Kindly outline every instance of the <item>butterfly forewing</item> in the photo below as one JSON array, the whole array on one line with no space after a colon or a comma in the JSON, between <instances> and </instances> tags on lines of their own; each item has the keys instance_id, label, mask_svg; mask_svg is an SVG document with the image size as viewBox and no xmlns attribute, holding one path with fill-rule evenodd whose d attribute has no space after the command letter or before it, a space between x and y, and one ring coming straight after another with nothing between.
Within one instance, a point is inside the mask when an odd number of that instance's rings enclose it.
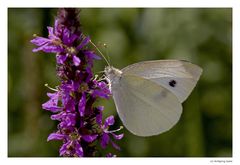
<instances>
[{"instance_id":1,"label":"butterfly forewing","mask_svg":"<svg viewBox=\"0 0 240 165\"><path fill-rule=\"evenodd\" d=\"M202 69L196 65L186 61L172 60L156 60L154 61L146 61L134 64L122 69L123 75L132 75L139 76L146 79L150 80L162 86L170 91L176 95L180 102L183 102L189 95L195 86L202 72Z\"/></svg>"}]
</instances>

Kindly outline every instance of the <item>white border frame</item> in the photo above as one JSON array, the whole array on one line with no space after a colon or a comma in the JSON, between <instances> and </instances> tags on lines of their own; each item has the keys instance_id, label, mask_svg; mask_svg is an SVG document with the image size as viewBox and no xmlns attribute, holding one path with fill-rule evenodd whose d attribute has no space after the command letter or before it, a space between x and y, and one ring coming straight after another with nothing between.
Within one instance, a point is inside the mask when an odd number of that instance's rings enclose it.
<instances>
[{"instance_id":1,"label":"white border frame","mask_svg":"<svg viewBox=\"0 0 240 165\"><path fill-rule=\"evenodd\" d=\"M0 37L0 48L1 52L0 59L0 74L1 78L0 85L1 96L0 103L1 106L0 111L0 162L4 164L31 164L56 163L60 165L63 164L77 163L96 164L112 164L135 163L151 164L155 163L168 164L192 164L198 165L209 164L240 164L240 123L239 125L240 117L240 106L239 102L240 94L240 21L240 0L157 0L118 0L120 1L108 0L40 0L36 1L30 0L1 0L0 9L0 17L1 24ZM82 159L60 158L8 158L8 147L7 138L8 134L7 121L7 109L8 111L7 102L7 64L8 46L7 39L8 41L7 24L8 26L7 13L9 7L37 7L35 8L44 7L95 7L99 8L106 7L122 7L127 8L138 7L159 8L163 7L172 8L180 8L184 7L191 8L207 7L226 8L233 8L233 29L232 33L233 39L233 112L233 157L228 158L153 158L128 158L106 159L100 158Z\"/></svg>"}]
</instances>

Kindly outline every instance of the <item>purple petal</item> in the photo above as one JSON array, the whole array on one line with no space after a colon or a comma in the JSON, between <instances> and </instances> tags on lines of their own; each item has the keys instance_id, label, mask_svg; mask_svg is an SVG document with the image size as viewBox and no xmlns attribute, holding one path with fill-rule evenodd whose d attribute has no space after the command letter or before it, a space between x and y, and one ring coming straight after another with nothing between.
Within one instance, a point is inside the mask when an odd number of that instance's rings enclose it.
<instances>
[{"instance_id":1,"label":"purple petal","mask_svg":"<svg viewBox=\"0 0 240 165\"><path fill-rule=\"evenodd\" d=\"M65 125L69 127L70 126L75 126L76 122L76 114L74 113L69 113L66 115L66 119L65 117L64 122L67 124Z\"/></svg>"},{"instance_id":2,"label":"purple petal","mask_svg":"<svg viewBox=\"0 0 240 165\"><path fill-rule=\"evenodd\" d=\"M33 49L33 52L43 51L47 53L59 53L63 52L64 49L59 46L51 45L50 46L48 42L47 44L41 46L37 48Z\"/></svg>"},{"instance_id":3,"label":"purple petal","mask_svg":"<svg viewBox=\"0 0 240 165\"><path fill-rule=\"evenodd\" d=\"M50 100L46 102L43 104L42 103L42 108L46 110L49 110L53 112L57 112L62 110L63 108L58 106L59 94L59 92L54 92L56 93L47 93L48 97L50 97Z\"/></svg>"},{"instance_id":4,"label":"purple petal","mask_svg":"<svg viewBox=\"0 0 240 165\"><path fill-rule=\"evenodd\" d=\"M114 139L119 140L123 138L124 136L124 134L121 134L117 135L113 133L110 133L113 135Z\"/></svg>"},{"instance_id":5,"label":"purple petal","mask_svg":"<svg viewBox=\"0 0 240 165\"><path fill-rule=\"evenodd\" d=\"M98 105L97 110L99 110L99 114L96 115L96 123L99 125L103 124L102 123L102 111L104 110L104 106L99 106Z\"/></svg>"},{"instance_id":6,"label":"purple petal","mask_svg":"<svg viewBox=\"0 0 240 165\"><path fill-rule=\"evenodd\" d=\"M64 44L68 44L68 40L70 35L70 29L69 31L66 27L65 29L64 27L62 40Z\"/></svg>"},{"instance_id":7,"label":"purple petal","mask_svg":"<svg viewBox=\"0 0 240 165\"><path fill-rule=\"evenodd\" d=\"M66 116L66 113L65 112L61 112L57 114L51 115L51 119L54 120L62 121L60 120Z\"/></svg>"},{"instance_id":8,"label":"purple petal","mask_svg":"<svg viewBox=\"0 0 240 165\"><path fill-rule=\"evenodd\" d=\"M83 157L83 149L80 144L76 141L75 142L75 154L79 157Z\"/></svg>"},{"instance_id":9,"label":"purple petal","mask_svg":"<svg viewBox=\"0 0 240 165\"><path fill-rule=\"evenodd\" d=\"M51 133L48 137L47 141L56 140L62 140L67 136L62 134L56 133Z\"/></svg>"},{"instance_id":10,"label":"purple petal","mask_svg":"<svg viewBox=\"0 0 240 165\"><path fill-rule=\"evenodd\" d=\"M104 106L99 106L96 108L100 111L103 111L104 110Z\"/></svg>"},{"instance_id":11,"label":"purple petal","mask_svg":"<svg viewBox=\"0 0 240 165\"><path fill-rule=\"evenodd\" d=\"M73 89L72 90L73 86L72 88L72 82L71 84L63 83L62 83L60 87L61 90L63 94L62 95L62 101L61 99L63 107L65 108L67 112L74 112L75 110L75 100L72 96L71 94Z\"/></svg>"},{"instance_id":12,"label":"purple petal","mask_svg":"<svg viewBox=\"0 0 240 165\"><path fill-rule=\"evenodd\" d=\"M66 62L67 56L64 54L57 54L56 57L57 63L60 64L64 64L65 60Z\"/></svg>"},{"instance_id":13,"label":"purple petal","mask_svg":"<svg viewBox=\"0 0 240 165\"><path fill-rule=\"evenodd\" d=\"M59 123L58 126L59 129L64 129L74 131L74 127L76 123L71 125L69 125L71 124L65 121L63 121Z\"/></svg>"},{"instance_id":14,"label":"purple petal","mask_svg":"<svg viewBox=\"0 0 240 165\"><path fill-rule=\"evenodd\" d=\"M82 97L79 102L78 107L78 109L80 116L84 116L85 109L86 103L86 96L84 92L82 95Z\"/></svg>"},{"instance_id":15,"label":"purple petal","mask_svg":"<svg viewBox=\"0 0 240 165\"><path fill-rule=\"evenodd\" d=\"M94 90L92 94L93 97L99 97L107 99L109 99L109 94L107 93L104 92L106 91L98 90Z\"/></svg>"},{"instance_id":16,"label":"purple petal","mask_svg":"<svg viewBox=\"0 0 240 165\"><path fill-rule=\"evenodd\" d=\"M73 62L75 66L79 66L80 62L81 62L80 58L75 55L73 55Z\"/></svg>"},{"instance_id":17,"label":"purple petal","mask_svg":"<svg viewBox=\"0 0 240 165\"><path fill-rule=\"evenodd\" d=\"M92 94L94 98L95 97L99 97L107 99L109 98L111 93L110 92L108 85L104 82L100 82L96 83L96 84L99 89L94 90Z\"/></svg>"},{"instance_id":18,"label":"purple petal","mask_svg":"<svg viewBox=\"0 0 240 165\"><path fill-rule=\"evenodd\" d=\"M70 101L74 100L73 99L73 97L71 95L72 87L72 83L68 83L62 82L61 86L60 87L61 90L63 94L62 95L62 104L65 105Z\"/></svg>"},{"instance_id":19,"label":"purple petal","mask_svg":"<svg viewBox=\"0 0 240 165\"><path fill-rule=\"evenodd\" d=\"M71 141L68 141L68 142L62 145L59 151L60 152L60 156L62 156L66 153L68 148L69 148L69 146L71 143Z\"/></svg>"},{"instance_id":20,"label":"purple petal","mask_svg":"<svg viewBox=\"0 0 240 165\"><path fill-rule=\"evenodd\" d=\"M46 102L47 103L42 104L42 108L46 110L48 110L55 113L56 112L58 112L64 109L61 107L56 106L58 105L53 105L55 104L51 101L53 100L50 100Z\"/></svg>"},{"instance_id":21,"label":"purple petal","mask_svg":"<svg viewBox=\"0 0 240 165\"><path fill-rule=\"evenodd\" d=\"M96 123L99 125L103 124L102 123L102 112L99 113L101 114L96 115Z\"/></svg>"},{"instance_id":22,"label":"purple petal","mask_svg":"<svg viewBox=\"0 0 240 165\"><path fill-rule=\"evenodd\" d=\"M43 51L44 47L47 47L45 46L49 45L49 43L45 43L47 44L44 44L37 48L34 48L32 51L34 52Z\"/></svg>"},{"instance_id":23,"label":"purple petal","mask_svg":"<svg viewBox=\"0 0 240 165\"><path fill-rule=\"evenodd\" d=\"M104 93L109 94L110 94L110 90L108 86L105 82L102 81L97 84L97 85Z\"/></svg>"},{"instance_id":24,"label":"purple petal","mask_svg":"<svg viewBox=\"0 0 240 165\"><path fill-rule=\"evenodd\" d=\"M88 36L77 46L77 50L79 50L83 48L83 47L89 43L90 39L90 37Z\"/></svg>"},{"instance_id":25,"label":"purple petal","mask_svg":"<svg viewBox=\"0 0 240 165\"><path fill-rule=\"evenodd\" d=\"M72 34L68 41L68 44L72 44L78 37L78 35Z\"/></svg>"},{"instance_id":26,"label":"purple petal","mask_svg":"<svg viewBox=\"0 0 240 165\"><path fill-rule=\"evenodd\" d=\"M107 89L106 88L108 89L108 86L105 82L101 81L102 82L98 82L97 86L103 89Z\"/></svg>"},{"instance_id":27,"label":"purple petal","mask_svg":"<svg viewBox=\"0 0 240 165\"><path fill-rule=\"evenodd\" d=\"M70 92L72 88L72 84L64 83L62 83L61 88L63 91L69 93Z\"/></svg>"},{"instance_id":28,"label":"purple petal","mask_svg":"<svg viewBox=\"0 0 240 165\"><path fill-rule=\"evenodd\" d=\"M105 120L104 128L108 128L107 127L114 124L115 120L114 121L114 116L110 115L112 116L110 116L107 118Z\"/></svg>"},{"instance_id":29,"label":"purple petal","mask_svg":"<svg viewBox=\"0 0 240 165\"><path fill-rule=\"evenodd\" d=\"M53 28L54 27L47 27L48 31L48 35L49 39L51 39L52 40L57 38L54 33Z\"/></svg>"},{"instance_id":30,"label":"purple petal","mask_svg":"<svg viewBox=\"0 0 240 165\"><path fill-rule=\"evenodd\" d=\"M85 82L87 82L87 83L92 79L93 75L90 64L88 63L89 64L86 68L87 74L88 72L88 77L87 77Z\"/></svg>"},{"instance_id":31,"label":"purple petal","mask_svg":"<svg viewBox=\"0 0 240 165\"><path fill-rule=\"evenodd\" d=\"M91 51L84 51L85 56L86 56L90 59L94 59L99 60L102 58L97 55L93 53L95 52Z\"/></svg>"},{"instance_id":32,"label":"purple petal","mask_svg":"<svg viewBox=\"0 0 240 165\"><path fill-rule=\"evenodd\" d=\"M42 52L43 51L47 53L60 53L64 51L64 49L62 47L54 45L48 45L50 46L45 46L42 48Z\"/></svg>"},{"instance_id":33,"label":"purple petal","mask_svg":"<svg viewBox=\"0 0 240 165\"><path fill-rule=\"evenodd\" d=\"M99 135L96 134L94 135L83 135L82 137L86 142L90 142L90 143L94 141L97 137Z\"/></svg>"},{"instance_id":34,"label":"purple petal","mask_svg":"<svg viewBox=\"0 0 240 165\"><path fill-rule=\"evenodd\" d=\"M78 91L80 84L80 82L78 81L72 81L72 86L74 91Z\"/></svg>"},{"instance_id":35,"label":"purple petal","mask_svg":"<svg viewBox=\"0 0 240 165\"><path fill-rule=\"evenodd\" d=\"M33 39L30 41L30 42L38 46L41 46L50 42L51 42L51 40L47 38L41 37L37 37Z\"/></svg>"},{"instance_id":36,"label":"purple petal","mask_svg":"<svg viewBox=\"0 0 240 165\"><path fill-rule=\"evenodd\" d=\"M115 149L120 150L121 150L119 146L112 141L111 142L112 145Z\"/></svg>"},{"instance_id":37,"label":"purple petal","mask_svg":"<svg viewBox=\"0 0 240 165\"><path fill-rule=\"evenodd\" d=\"M69 29L65 28L63 32L63 43L66 45L71 45L78 37L79 36L75 34L71 34L71 31Z\"/></svg>"},{"instance_id":38,"label":"purple petal","mask_svg":"<svg viewBox=\"0 0 240 165\"><path fill-rule=\"evenodd\" d=\"M59 32L61 31L60 24L59 25L59 20L57 19L55 19L54 26L54 32L56 35L57 36L61 35Z\"/></svg>"},{"instance_id":39,"label":"purple petal","mask_svg":"<svg viewBox=\"0 0 240 165\"><path fill-rule=\"evenodd\" d=\"M103 149L106 148L109 142L110 138L107 133L103 133L100 144L101 144L101 146Z\"/></svg>"},{"instance_id":40,"label":"purple petal","mask_svg":"<svg viewBox=\"0 0 240 165\"><path fill-rule=\"evenodd\" d=\"M47 95L49 98L53 98L58 99L59 95L59 93L57 92L53 93L49 93L48 91Z\"/></svg>"},{"instance_id":41,"label":"purple petal","mask_svg":"<svg viewBox=\"0 0 240 165\"><path fill-rule=\"evenodd\" d=\"M56 120L61 121L60 126L62 127L66 127L75 126L76 122L76 115L77 117L76 113L71 113L61 112L61 113L53 115L51 117L52 120Z\"/></svg>"},{"instance_id":42,"label":"purple petal","mask_svg":"<svg viewBox=\"0 0 240 165\"><path fill-rule=\"evenodd\" d=\"M65 102L64 106L67 112L74 112L75 110L75 100L70 96L66 96L68 97L64 97L64 104Z\"/></svg>"}]
</instances>

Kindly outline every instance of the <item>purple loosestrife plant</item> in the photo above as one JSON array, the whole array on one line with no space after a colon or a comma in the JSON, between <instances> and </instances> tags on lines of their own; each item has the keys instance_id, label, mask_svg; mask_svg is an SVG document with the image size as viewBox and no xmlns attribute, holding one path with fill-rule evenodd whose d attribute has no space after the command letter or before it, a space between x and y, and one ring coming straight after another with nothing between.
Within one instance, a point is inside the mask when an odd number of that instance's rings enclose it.
<instances>
[{"instance_id":1,"label":"purple loosestrife plant","mask_svg":"<svg viewBox=\"0 0 240 165\"><path fill-rule=\"evenodd\" d=\"M32 50L35 52L42 51L48 53L56 53L56 65L57 75L60 80L60 85L53 89L54 92L47 94L50 99L46 103L42 104L42 108L52 112L51 119L59 121L58 128L56 132L50 134L47 141L56 140L60 140L64 142L59 151L60 156L75 157L89 157L99 155L96 145L99 143L102 149L105 149L109 143L118 150L121 148L113 141L123 139L123 134L116 135L115 132L121 129L109 131L109 127L114 124L114 117L110 116L103 122L102 120L103 106L95 106L94 104L99 98L108 99L110 96L110 92L108 86L104 80L97 80L94 76L92 69L94 60L98 60L101 58L96 55L94 51L88 49L88 46L91 42L89 37L84 36L80 28L80 23L78 19L79 11L72 8L70 9L59 9L57 17L56 16L54 27L48 27L48 38L47 38L37 36L30 42L39 47ZM109 153L105 156L114 156L113 154Z\"/></svg>"}]
</instances>

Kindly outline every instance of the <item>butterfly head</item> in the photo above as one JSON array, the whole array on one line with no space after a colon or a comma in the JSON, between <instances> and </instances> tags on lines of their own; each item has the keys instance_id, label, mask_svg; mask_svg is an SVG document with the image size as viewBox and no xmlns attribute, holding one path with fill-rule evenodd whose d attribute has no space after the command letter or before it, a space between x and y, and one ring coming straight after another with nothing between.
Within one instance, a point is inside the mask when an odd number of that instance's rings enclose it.
<instances>
[{"instance_id":1,"label":"butterfly head","mask_svg":"<svg viewBox=\"0 0 240 165\"><path fill-rule=\"evenodd\" d=\"M107 66L107 68L106 66L104 72L106 76L108 81L110 84L116 81L121 77L122 71L111 66Z\"/></svg>"}]
</instances>

